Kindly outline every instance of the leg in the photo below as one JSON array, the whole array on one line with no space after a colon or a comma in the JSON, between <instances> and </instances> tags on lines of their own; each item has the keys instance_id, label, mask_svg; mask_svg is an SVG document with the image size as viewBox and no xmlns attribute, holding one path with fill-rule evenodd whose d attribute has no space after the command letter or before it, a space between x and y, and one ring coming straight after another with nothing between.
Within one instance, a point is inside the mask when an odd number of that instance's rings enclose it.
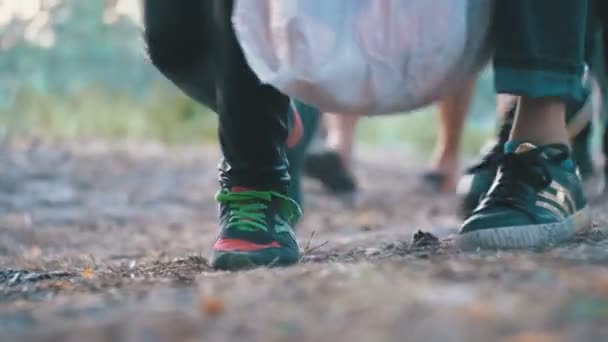
<instances>
[{"instance_id":1,"label":"leg","mask_svg":"<svg viewBox=\"0 0 608 342\"><path fill-rule=\"evenodd\" d=\"M360 117L356 115L341 114L327 113L326 117L328 129L327 146L331 149L338 152L346 169L350 172L352 172L352 164L354 147L355 141L356 127L359 121Z\"/></svg>"},{"instance_id":2,"label":"leg","mask_svg":"<svg viewBox=\"0 0 608 342\"><path fill-rule=\"evenodd\" d=\"M297 144L288 149L289 171L291 178L289 193L290 197L297 201L301 205L303 200L303 196L301 186L302 173L307 150L310 144L314 138L317 131L319 122L321 117L321 113L317 109L297 101L296 102L296 108L302 121L303 131L303 136Z\"/></svg>"},{"instance_id":3,"label":"leg","mask_svg":"<svg viewBox=\"0 0 608 342\"><path fill-rule=\"evenodd\" d=\"M432 174L440 175L442 179L441 184L441 191L450 192L455 190L459 169L459 158L463 128L475 90L475 82L477 78L475 77L459 91L451 95L446 97L439 102L439 132L431 165Z\"/></svg>"},{"instance_id":4,"label":"leg","mask_svg":"<svg viewBox=\"0 0 608 342\"><path fill-rule=\"evenodd\" d=\"M220 220L221 232L213 248L211 263L215 268L234 269L265 265L282 265L294 263L299 259L299 249L291 227L300 216L300 210L296 203L286 196L289 178L285 147L288 130L288 99L273 88L261 85L246 63L231 26L232 1L217 0L211 1L185 0L180 1L146 0L144 6L145 36L152 61L164 74L189 95L215 109L219 116L219 136L224 159L220 166L221 189L217 196L220 206Z\"/></svg>"},{"instance_id":5,"label":"leg","mask_svg":"<svg viewBox=\"0 0 608 342\"><path fill-rule=\"evenodd\" d=\"M589 20L588 2L567 0L545 1L510 0L497 2L496 19L496 50L494 60L496 87L498 93L516 94L520 96L517 112L509 140L504 147L504 156L500 158L498 173L492 186L469 218L463 225L459 239L460 245L465 248L522 248L542 246L571 240L577 232L589 228L590 220L581 181L577 175L569 144L569 138L566 126L566 109L568 103L582 103L584 96L583 77L585 69L585 54Z\"/></svg>"},{"instance_id":6,"label":"leg","mask_svg":"<svg viewBox=\"0 0 608 342\"><path fill-rule=\"evenodd\" d=\"M222 181L226 187L234 186L260 188L286 188L289 181L284 143L288 132L287 116L288 99L273 88L261 85L245 61L230 23L232 1L205 1L187 0L177 3L159 0L146 0L144 8L146 41L151 59L158 69L186 93L201 102L218 111L220 123L219 134L224 160L222 167Z\"/></svg>"},{"instance_id":7,"label":"leg","mask_svg":"<svg viewBox=\"0 0 608 342\"><path fill-rule=\"evenodd\" d=\"M221 27L220 58L220 67L221 75L217 83L219 123L219 136L225 158L222 167L222 180L228 186L248 187L259 189L273 189L284 191L288 187L289 180L285 141L288 135L288 98L270 86L262 85L247 64L232 28L230 18L232 11L232 1L221 1L220 9L223 20L217 25Z\"/></svg>"},{"instance_id":8,"label":"leg","mask_svg":"<svg viewBox=\"0 0 608 342\"><path fill-rule=\"evenodd\" d=\"M176 5L172 1L152 0L144 0L143 9L145 30L144 35L148 50L149 57L155 66L168 78L189 96L217 111L216 100L216 75L215 58L212 52L217 49L217 42L213 39L217 34L218 28L213 25L211 18L213 7L211 1L203 1L185 0Z\"/></svg>"}]
</instances>

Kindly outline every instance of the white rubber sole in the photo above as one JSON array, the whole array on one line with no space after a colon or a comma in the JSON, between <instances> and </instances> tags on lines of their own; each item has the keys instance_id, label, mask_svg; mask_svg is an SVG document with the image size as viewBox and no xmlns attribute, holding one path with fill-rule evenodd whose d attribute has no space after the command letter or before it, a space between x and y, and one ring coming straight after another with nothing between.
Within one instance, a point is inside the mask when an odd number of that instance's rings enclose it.
<instances>
[{"instance_id":1,"label":"white rubber sole","mask_svg":"<svg viewBox=\"0 0 608 342\"><path fill-rule=\"evenodd\" d=\"M570 216L563 221L558 223L521 226L504 227L479 230L460 234L457 238L457 246L463 250L490 249L516 249L539 248L545 247L570 241L578 234L583 232L591 228L591 217L589 209L585 208Z\"/></svg>"}]
</instances>

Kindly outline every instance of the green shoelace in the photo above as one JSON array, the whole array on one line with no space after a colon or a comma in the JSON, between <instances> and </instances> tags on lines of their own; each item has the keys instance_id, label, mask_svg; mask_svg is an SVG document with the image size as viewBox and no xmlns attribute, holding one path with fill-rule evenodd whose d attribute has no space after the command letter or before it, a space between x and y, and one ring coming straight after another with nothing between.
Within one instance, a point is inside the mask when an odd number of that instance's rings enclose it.
<instances>
[{"instance_id":1,"label":"green shoelace","mask_svg":"<svg viewBox=\"0 0 608 342\"><path fill-rule=\"evenodd\" d=\"M272 203L272 198L278 198L282 200L285 205L282 205L282 211L286 216L287 222L293 223L301 217L302 213L297 203L290 198L282 194L270 191L255 191L235 192L221 191L216 194L216 199L219 203L228 205L230 212L227 224L227 228L234 228L245 231L253 231L260 230L268 232L268 227L266 221L266 211Z\"/></svg>"}]
</instances>

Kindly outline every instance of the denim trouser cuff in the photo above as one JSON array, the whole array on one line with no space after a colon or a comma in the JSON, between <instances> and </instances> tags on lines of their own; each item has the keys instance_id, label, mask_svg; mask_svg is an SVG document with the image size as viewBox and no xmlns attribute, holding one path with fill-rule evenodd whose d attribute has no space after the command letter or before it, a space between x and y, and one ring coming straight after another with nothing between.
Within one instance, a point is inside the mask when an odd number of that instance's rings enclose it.
<instances>
[{"instance_id":1,"label":"denim trouser cuff","mask_svg":"<svg viewBox=\"0 0 608 342\"><path fill-rule=\"evenodd\" d=\"M583 77L574 75L571 73L564 73L556 71L528 69L501 67L495 67L495 87L497 93L511 94L525 96L532 98L551 97L556 97L561 98L568 102L573 102L575 103L584 101L586 91L584 86Z\"/></svg>"}]
</instances>

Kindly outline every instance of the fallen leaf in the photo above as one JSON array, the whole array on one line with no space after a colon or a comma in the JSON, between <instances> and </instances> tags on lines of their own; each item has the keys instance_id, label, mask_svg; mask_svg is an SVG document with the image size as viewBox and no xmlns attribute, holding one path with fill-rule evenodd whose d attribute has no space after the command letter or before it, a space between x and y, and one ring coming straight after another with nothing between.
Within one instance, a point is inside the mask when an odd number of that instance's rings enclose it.
<instances>
[{"instance_id":1,"label":"fallen leaf","mask_svg":"<svg viewBox=\"0 0 608 342\"><path fill-rule=\"evenodd\" d=\"M62 280L58 285L58 287L64 290L66 290L72 287L72 286L71 282L67 280Z\"/></svg>"},{"instance_id":2,"label":"fallen leaf","mask_svg":"<svg viewBox=\"0 0 608 342\"><path fill-rule=\"evenodd\" d=\"M356 221L359 225L364 226L371 226L374 222L373 212L370 210L361 210L357 216Z\"/></svg>"},{"instance_id":3,"label":"fallen leaf","mask_svg":"<svg viewBox=\"0 0 608 342\"><path fill-rule=\"evenodd\" d=\"M38 258L42 255L42 251L40 247L36 245L34 245L30 250L29 255L30 253L30 257L34 258Z\"/></svg>"},{"instance_id":4,"label":"fallen leaf","mask_svg":"<svg viewBox=\"0 0 608 342\"><path fill-rule=\"evenodd\" d=\"M224 312L225 308L225 303L221 298L215 297L206 297L202 298L199 304L199 308L201 312L212 316L216 316L220 315Z\"/></svg>"},{"instance_id":5,"label":"fallen leaf","mask_svg":"<svg viewBox=\"0 0 608 342\"><path fill-rule=\"evenodd\" d=\"M4 226L16 229L28 229L32 227L32 219L30 215L26 213L11 213L0 217L0 223Z\"/></svg>"},{"instance_id":6,"label":"fallen leaf","mask_svg":"<svg viewBox=\"0 0 608 342\"><path fill-rule=\"evenodd\" d=\"M554 335L549 333L541 332L527 332L507 339L507 342L557 342L562 341Z\"/></svg>"},{"instance_id":7,"label":"fallen leaf","mask_svg":"<svg viewBox=\"0 0 608 342\"><path fill-rule=\"evenodd\" d=\"M92 267L88 266L82 271L81 276L86 279L91 279L94 277L95 273Z\"/></svg>"},{"instance_id":8,"label":"fallen leaf","mask_svg":"<svg viewBox=\"0 0 608 342\"><path fill-rule=\"evenodd\" d=\"M65 280L60 280L62 281L53 281L46 283L39 287L43 289L64 290L66 290L72 287L72 285L69 281Z\"/></svg>"},{"instance_id":9,"label":"fallen leaf","mask_svg":"<svg viewBox=\"0 0 608 342\"><path fill-rule=\"evenodd\" d=\"M498 316L496 304L492 301L488 300L480 300L470 304L466 307L464 312L470 316L476 319L481 320L489 320L494 319Z\"/></svg>"}]
</instances>

